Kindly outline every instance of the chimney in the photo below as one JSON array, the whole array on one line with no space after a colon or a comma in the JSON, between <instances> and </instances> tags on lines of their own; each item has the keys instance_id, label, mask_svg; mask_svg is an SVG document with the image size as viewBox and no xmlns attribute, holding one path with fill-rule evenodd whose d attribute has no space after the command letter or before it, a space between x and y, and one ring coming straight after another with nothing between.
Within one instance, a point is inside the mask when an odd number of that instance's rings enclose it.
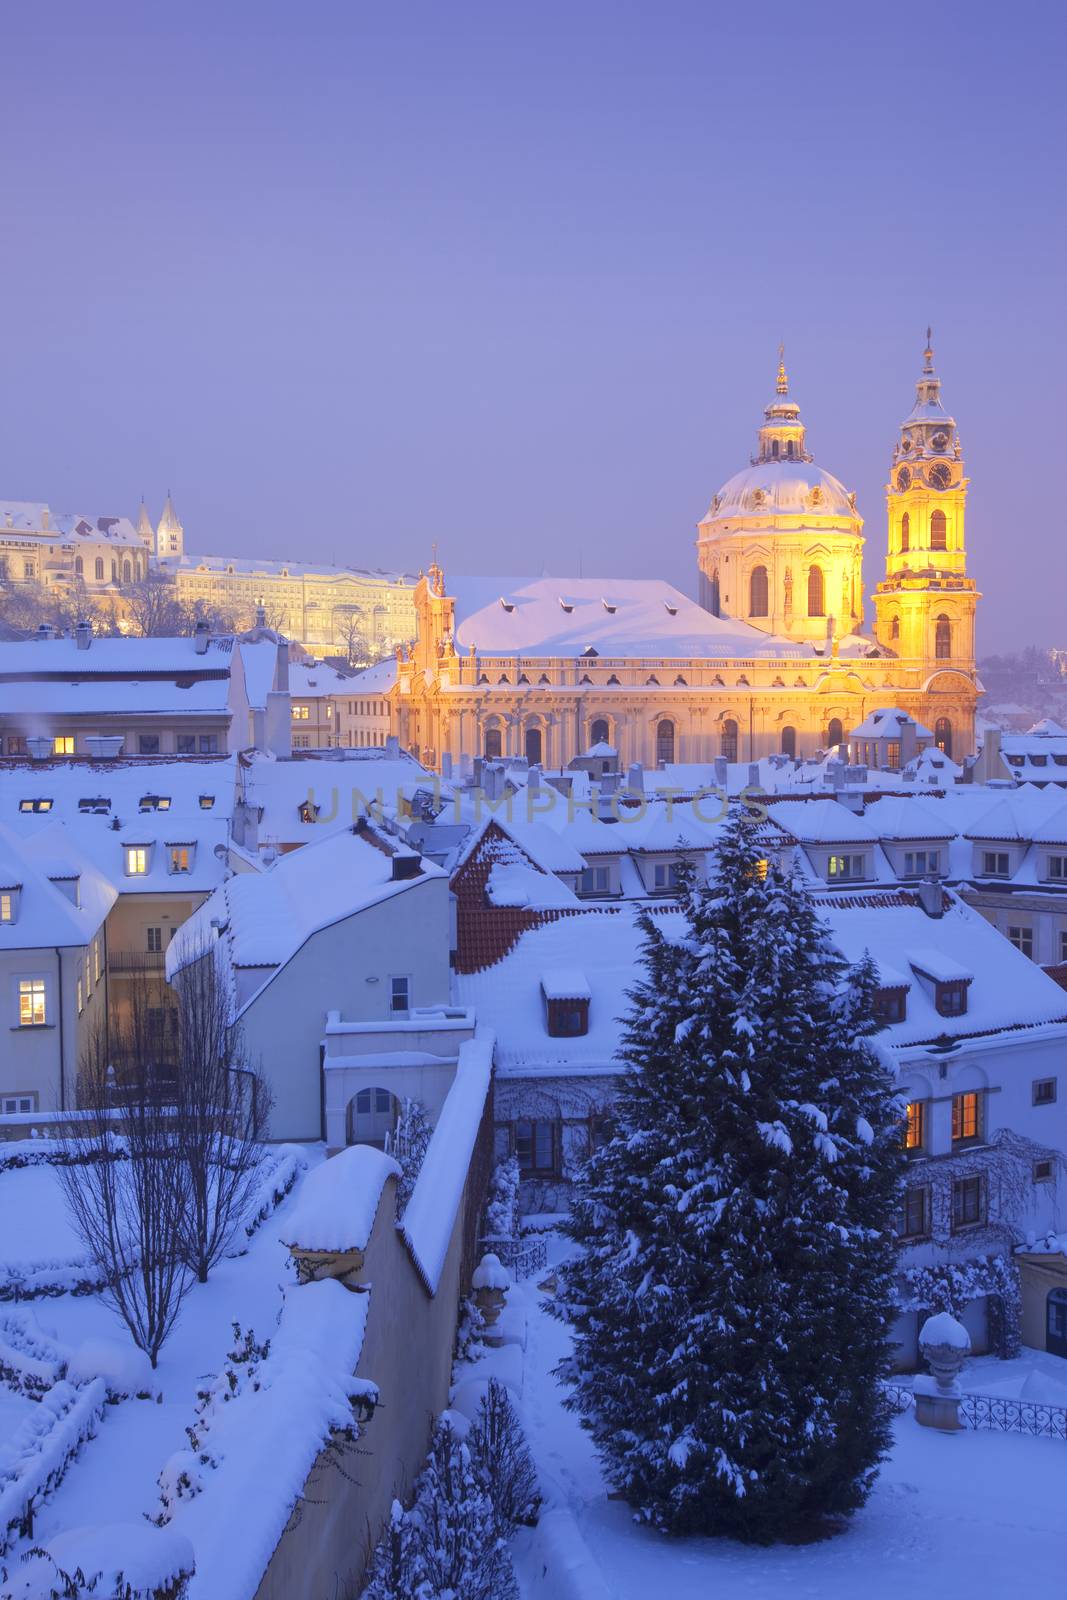
<instances>
[{"instance_id":1,"label":"chimney","mask_svg":"<svg viewBox=\"0 0 1067 1600\"><path fill-rule=\"evenodd\" d=\"M748 777L747 782L749 788L758 788L760 785L760 773L758 763L754 762L748 765Z\"/></svg>"},{"instance_id":2,"label":"chimney","mask_svg":"<svg viewBox=\"0 0 1067 1600\"><path fill-rule=\"evenodd\" d=\"M421 875L421 859L417 852L407 852L398 850L392 857L392 869L391 876L393 881L409 880Z\"/></svg>"},{"instance_id":3,"label":"chimney","mask_svg":"<svg viewBox=\"0 0 1067 1600\"><path fill-rule=\"evenodd\" d=\"M923 910L930 918L939 919L943 914L943 894L940 882L934 878L926 878L919 881L916 886L917 893Z\"/></svg>"},{"instance_id":4,"label":"chimney","mask_svg":"<svg viewBox=\"0 0 1067 1600\"><path fill-rule=\"evenodd\" d=\"M53 741L51 737L39 735L28 737L26 741L28 750L34 760L45 760L53 753Z\"/></svg>"},{"instance_id":5,"label":"chimney","mask_svg":"<svg viewBox=\"0 0 1067 1600\"><path fill-rule=\"evenodd\" d=\"M451 751L444 751L441 757L441 774L444 779L451 780L453 773L453 763Z\"/></svg>"},{"instance_id":6,"label":"chimney","mask_svg":"<svg viewBox=\"0 0 1067 1600\"><path fill-rule=\"evenodd\" d=\"M385 753L386 759L395 760L399 760L400 756L400 748L398 735L388 735L385 742Z\"/></svg>"},{"instance_id":7,"label":"chimney","mask_svg":"<svg viewBox=\"0 0 1067 1600\"><path fill-rule=\"evenodd\" d=\"M845 766L842 762L833 761L828 764L832 789L836 796L844 790L845 782Z\"/></svg>"},{"instance_id":8,"label":"chimney","mask_svg":"<svg viewBox=\"0 0 1067 1600\"><path fill-rule=\"evenodd\" d=\"M527 789L529 793L536 794L539 792L541 784L542 770L541 766L536 763L529 768L528 773Z\"/></svg>"},{"instance_id":9,"label":"chimney","mask_svg":"<svg viewBox=\"0 0 1067 1600\"><path fill-rule=\"evenodd\" d=\"M900 728L900 766L904 766L918 754L917 724L913 718L909 716L901 719Z\"/></svg>"},{"instance_id":10,"label":"chimney","mask_svg":"<svg viewBox=\"0 0 1067 1600\"><path fill-rule=\"evenodd\" d=\"M50 640L56 637L56 629L50 624L46 622L42 622L37 626L35 637L39 640Z\"/></svg>"},{"instance_id":11,"label":"chimney","mask_svg":"<svg viewBox=\"0 0 1067 1600\"><path fill-rule=\"evenodd\" d=\"M195 653L200 654L205 654L207 650L209 641L209 626L206 620L202 618L196 621L193 636Z\"/></svg>"},{"instance_id":12,"label":"chimney","mask_svg":"<svg viewBox=\"0 0 1067 1600\"><path fill-rule=\"evenodd\" d=\"M84 740L87 752L92 757L102 760L114 759L118 757L122 750L124 739L123 735L95 735L85 735Z\"/></svg>"},{"instance_id":13,"label":"chimney","mask_svg":"<svg viewBox=\"0 0 1067 1600\"><path fill-rule=\"evenodd\" d=\"M723 789L727 787L728 780L729 764L726 757L720 755L714 758L714 773L716 786Z\"/></svg>"},{"instance_id":14,"label":"chimney","mask_svg":"<svg viewBox=\"0 0 1067 1600\"><path fill-rule=\"evenodd\" d=\"M91 620L83 619L77 622L74 632L76 645L79 650L89 650L93 634Z\"/></svg>"},{"instance_id":15,"label":"chimney","mask_svg":"<svg viewBox=\"0 0 1067 1600\"><path fill-rule=\"evenodd\" d=\"M632 793L637 794L644 794L644 769L642 763L634 763L628 767L626 788Z\"/></svg>"}]
</instances>

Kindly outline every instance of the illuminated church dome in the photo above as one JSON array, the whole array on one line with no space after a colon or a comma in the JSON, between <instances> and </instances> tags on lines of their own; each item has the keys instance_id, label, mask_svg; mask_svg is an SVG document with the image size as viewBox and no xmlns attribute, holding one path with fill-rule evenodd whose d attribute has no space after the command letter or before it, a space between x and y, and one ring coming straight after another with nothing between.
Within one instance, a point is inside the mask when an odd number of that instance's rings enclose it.
<instances>
[{"instance_id":1,"label":"illuminated church dome","mask_svg":"<svg viewBox=\"0 0 1067 1600\"><path fill-rule=\"evenodd\" d=\"M716 494L698 529L698 556L701 573L701 602L714 613L731 615L773 633L813 642L831 635L842 638L856 631L862 624L862 521L856 509L856 497L835 477L813 462L797 402L789 397L788 380L780 350L775 398L766 408L758 439L758 449L749 466L731 477Z\"/></svg>"}]
</instances>

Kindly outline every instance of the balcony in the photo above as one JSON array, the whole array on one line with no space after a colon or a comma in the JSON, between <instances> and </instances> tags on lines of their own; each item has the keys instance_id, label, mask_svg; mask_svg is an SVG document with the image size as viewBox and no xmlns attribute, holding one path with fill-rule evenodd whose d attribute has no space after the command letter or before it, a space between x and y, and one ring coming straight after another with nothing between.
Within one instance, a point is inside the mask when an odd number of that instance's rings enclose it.
<instances>
[{"instance_id":1,"label":"balcony","mask_svg":"<svg viewBox=\"0 0 1067 1600\"><path fill-rule=\"evenodd\" d=\"M134 974L162 971L164 967L165 955L163 951L141 952L122 951L118 952L109 951L107 965L109 972L117 974L123 973Z\"/></svg>"}]
</instances>

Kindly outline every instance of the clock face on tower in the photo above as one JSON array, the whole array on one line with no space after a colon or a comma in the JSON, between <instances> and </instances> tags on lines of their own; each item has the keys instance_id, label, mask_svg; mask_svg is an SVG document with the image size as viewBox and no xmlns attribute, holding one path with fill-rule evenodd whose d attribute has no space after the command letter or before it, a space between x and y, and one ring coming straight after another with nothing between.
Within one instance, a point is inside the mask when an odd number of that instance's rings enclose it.
<instances>
[{"instance_id":1,"label":"clock face on tower","mask_svg":"<svg viewBox=\"0 0 1067 1600\"><path fill-rule=\"evenodd\" d=\"M899 469L896 479L896 485L898 489L902 491L906 490L910 487L912 479L911 471L906 465Z\"/></svg>"},{"instance_id":2,"label":"clock face on tower","mask_svg":"<svg viewBox=\"0 0 1067 1600\"><path fill-rule=\"evenodd\" d=\"M944 490L948 488L951 482L951 471L945 463L937 463L932 468L929 475L931 484L935 489Z\"/></svg>"}]
</instances>

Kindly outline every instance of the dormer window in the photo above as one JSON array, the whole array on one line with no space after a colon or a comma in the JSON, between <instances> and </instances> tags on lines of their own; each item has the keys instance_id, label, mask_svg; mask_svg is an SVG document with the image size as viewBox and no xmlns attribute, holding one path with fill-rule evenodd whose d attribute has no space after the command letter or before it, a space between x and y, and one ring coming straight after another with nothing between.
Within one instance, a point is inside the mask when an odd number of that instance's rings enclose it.
<instances>
[{"instance_id":1,"label":"dormer window","mask_svg":"<svg viewBox=\"0 0 1067 1600\"><path fill-rule=\"evenodd\" d=\"M1008 852L983 851L983 876L992 877L1008 877L1010 873L1010 860Z\"/></svg>"},{"instance_id":2,"label":"dormer window","mask_svg":"<svg viewBox=\"0 0 1067 1600\"><path fill-rule=\"evenodd\" d=\"M160 795L149 794L141 797L138 808L141 812L170 810L172 797Z\"/></svg>"},{"instance_id":3,"label":"dormer window","mask_svg":"<svg viewBox=\"0 0 1067 1600\"><path fill-rule=\"evenodd\" d=\"M827 873L829 881L851 881L866 878L866 856L860 852L840 855L832 855L828 858Z\"/></svg>"},{"instance_id":4,"label":"dormer window","mask_svg":"<svg viewBox=\"0 0 1067 1600\"><path fill-rule=\"evenodd\" d=\"M546 1008L546 1025L549 1037L562 1038L585 1036L588 1032L590 991L583 974L576 970L553 970L543 974L541 986Z\"/></svg>"},{"instance_id":5,"label":"dormer window","mask_svg":"<svg viewBox=\"0 0 1067 1600\"><path fill-rule=\"evenodd\" d=\"M199 799L199 805L202 810L210 809L214 806L215 800L215 795L200 794Z\"/></svg>"},{"instance_id":6,"label":"dormer window","mask_svg":"<svg viewBox=\"0 0 1067 1600\"><path fill-rule=\"evenodd\" d=\"M617 612L617 604L610 602L606 599L602 599L603 606L606 612L613 615Z\"/></svg>"},{"instance_id":7,"label":"dormer window","mask_svg":"<svg viewBox=\"0 0 1067 1600\"><path fill-rule=\"evenodd\" d=\"M124 847L125 861L125 871L127 876L140 876L147 875L149 868L149 845L128 845Z\"/></svg>"},{"instance_id":8,"label":"dormer window","mask_svg":"<svg viewBox=\"0 0 1067 1600\"><path fill-rule=\"evenodd\" d=\"M564 613L569 614L573 613L574 609L574 603L562 597L559 597L559 603Z\"/></svg>"},{"instance_id":9,"label":"dormer window","mask_svg":"<svg viewBox=\"0 0 1067 1600\"><path fill-rule=\"evenodd\" d=\"M582 653L584 658L595 658L599 656L599 653L593 645L588 645Z\"/></svg>"},{"instance_id":10,"label":"dormer window","mask_svg":"<svg viewBox=\"0 0 1067 1600\"><path fill-rule=\"evenodd\" d=\"M301 822L310 824L318 821L320 812L320 808L318 804L310 801L305 801L300 804L298 809Z\"/></svg>"},{"instance_id":11,"label":"dormer window","mask_svg":"<svg viewBox=\"0 0 1067 1600\"><path fill-rule=\"evenodd\" d=\"M168 846L169 854L169 872L176 875L190 873L195 846L189 843L173 843Z\"/></svg>"},{"instance_id":12,"label":"dormer window","mask_svg":"<svg viewBox=\"0 0 1067 1600\"><path fill-rule=\"evenodd\" d=\"M32 813L37 814L49 812L53 805L53 799L45 797L35 797L20 799L19 808L20 813Z\"/></svg>"},{"instance_id":13,"label":"dormer window","mask_svg":"<svg viewBox=\"0 0 1067 1600\"><path fill-rule=\"evenodd\" d=\"M512 613L515 609L515 603L502 597L500 597L500 604L506 613Z\"/></svg>"},{"instance_id":14,"label":"dormer window","mask_svg":"<svg viewBox=\"0 0 1067 1600\"><path fill-rule=\"evenodd\" d=\"M111 802L107 797L86 797L79 799L78 805L79 813L105 815L109 814Z\"/></svg>"},{"instance_id":15,"label":"dormer window","mask_svg":"<svg viewBox=\"0 0 1067 1600\"><path fill-rule=\"evenodd\" d=\"M678 608L667 601L664 601L664 606L669 616L676 616L678 613Z\"/></svg>"},{"instance_id":16,"label":"dormer window","mask_svg":"<svg viewBox=\"0 0 1067 1600\"><path fill-rule=\"evenodd\" d=\"M18 886L11 886L0 891L0 924L13 924L16 920L17 914Z\"/></svg>"},{"instance_id":17,"label":"dormer window","mask_svg":"<svg viewBox=\"0 0 1067 1600\"><path fill-rule=\"evenodd\" d=\"M907 851L904 858L905 863L904 876L921 876L940 873L940 852L936 850L925 850Z\"/></svg>"},{"instance_id":18,"label":"dormer window","mask_svg":"<svg viewBox=\"0 0 1067 1600\"><path fill-rule=\"evenodd\" d=\"M935 987L935 1005L939 1014L948 1017L957 1017L965 1014L967 1010L967 1000L969 980L953 980L948 982L936 982Z\"/></svg>"},{"instance_id":19,"label":"dormer window","mask_svg":"<svg viewBox=\"0 0 1067 1600\"><path fill-rule=\"evenodd\" d=\"M1049 855L1047 866L1047 875L1049 879L1059 882L1067 882L1067 855Z\"/></svg>"},{"instance_id":20,"label":"dormer window","mask_svg":"<svg viewBox=\"0 0 1067 1600\"><path fill-rule=\"evenodd\" d=\"M886 986L876 990L873 997L872 1009L875 1020L883 1026L906 1021L907 989L903 986Z\"/></svg>"},{"instance_id":21,"label":"dormer window","mask_svg":"<svg viewBox=\"0 0 1067 1600\"><path fill-rule=\"evenodd\" d=\"M664 892L675 890L680 886L680 862L662 862L654 864L653 873L653 885L656 890Z\"/></svg>"}]
</instances>

